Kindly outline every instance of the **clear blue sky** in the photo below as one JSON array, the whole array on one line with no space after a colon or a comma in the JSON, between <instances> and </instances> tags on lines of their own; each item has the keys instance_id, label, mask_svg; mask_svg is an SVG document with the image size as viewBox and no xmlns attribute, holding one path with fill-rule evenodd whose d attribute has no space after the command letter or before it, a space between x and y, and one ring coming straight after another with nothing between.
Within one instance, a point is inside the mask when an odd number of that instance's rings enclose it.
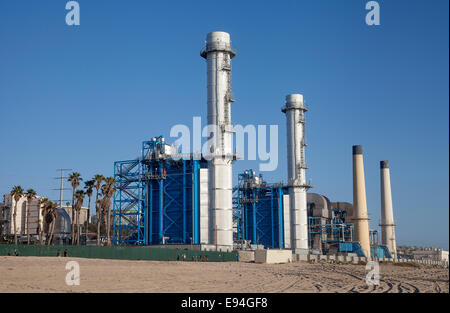
<instances>
[{"instance_id":1,"label":"clear blue sky","mask_svg":"<svg viewBox=\"0 0 450 313\"><path fill-rule=\"evenodd\" d=\"M449 236L449 38L448 1L381 1L381 26L371 28L365 24L365 1L169 1L81 0L81 26L71 28L65 24L65 1L44 1L0 0L0 194L8 193L14 184L36 189L40 194L57 200L57 168L74 168L86 179L97 173L113 175L113 161L134 158L139 154L141 141L160 135L168 137L171 126L180 123L191 125L194 114L206 118L206 66L199 53L208 32L219 30L230 32L238 56L233 60L233 89L236 100L232 108L232 122L242 124L279 124L279 169L264 174L268 181L286 180L285 118L280 109L288 93L303 93L307 104L308 176L316 187L310 191L324 194L334 201L352 201L351 147L355 144L363 144L368 205L372 228L376 228L380 217L379 161L387 159L390 163L398 244L430 245L448 248ZM235 164L234 175L246 168L257 168L257 162L242 161Z\"/></svg>"}]
</instances>

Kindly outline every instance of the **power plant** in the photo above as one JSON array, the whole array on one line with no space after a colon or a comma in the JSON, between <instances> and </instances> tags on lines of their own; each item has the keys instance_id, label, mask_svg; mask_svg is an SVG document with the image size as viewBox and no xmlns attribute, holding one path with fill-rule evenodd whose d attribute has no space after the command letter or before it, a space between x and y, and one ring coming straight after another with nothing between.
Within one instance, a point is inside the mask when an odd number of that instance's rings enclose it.
<instances>
[{"instance_id":1,"label":"power plant","mask_svg":"<svg viewBox=\"0 0 450 313\"><path fill-rule=\"evenodd\" d=\"M285 308L302 308L301 294L446 293L450 292L447 172L448 89L447 85L448 1L408 1L407 10L401 1L249 1L240 3L212 1L33 1L0 1L2 40L0 76L4 82L0 91L1 138L0 171L0 293L144 293L149 307L161 304L165 311L260 311L281 312ZM305 303L326 304L309 296ZM330 301L331 309L341 305Z\"/></svg>"},{"instance_id":2,"label":"power plant","mask_svg":"<svg viewBox=\"0 0 450 313\"><path fill-rule=\"evenodd\" d=\"M234 130L231 120L231 105L233 101L231 83L232 70L231 61L237 54L232 47L229 33L213 31L207 35L206 44L199 55L206 60L207 76L207 117L208 145L203 154L180 154L176 146L168 144L162 136L152 138L142 143L141 156L135 159L114 162L114 175L117 182L113 208L113 244L118 245L158 246L221 251L244 250L288 250L297 255L329 254L354 255L369 258L397 258L388 161L381 161L381 244L377 238L378 231L370 230L367 206L362 148L359 144L352 147L353 177L353 203L330 201L326 196L307 192L312 186L306 177L306 157L305 114L307 110L302 94L288 94L281 110L286 115L287 151L287 184L266 182L261 174L257 175L252 168L237 175L238 184L233 187L232 163L238 159L232 150Z\"/></svg>"}]
</instances>

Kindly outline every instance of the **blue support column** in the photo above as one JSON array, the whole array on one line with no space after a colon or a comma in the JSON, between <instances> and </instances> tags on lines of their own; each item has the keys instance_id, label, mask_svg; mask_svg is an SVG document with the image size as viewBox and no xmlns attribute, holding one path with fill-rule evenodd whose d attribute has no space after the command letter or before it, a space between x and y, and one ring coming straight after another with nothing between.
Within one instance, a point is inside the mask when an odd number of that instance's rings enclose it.
<instances>
[{"instance_id":1,"label":"blue support column","mask_svg":"<svg viewBox=\"0 0 450 313\"><path fill-rule=\"evenodd\" d=\"M284 228L283 201L283 196L282 187L278 187L278 197L279 217L279 246L280 248L284 248L285 247L284 242Z\"/></svg>"},{"instance_id":2,"label":"blue support column","mask_svg":"<svg viewBox=\"0 0 450 313\"><path fill-rule=\"evenodd\" d=\"M163 243L164 231L164 183L162 178L163 172L163 168L161 163L159 168L160 176L161 176L159 180L159 231L158 240L161 245Z\"/></svg>"},{"instance_id":3,"label":"blue support column","mask_svg":"<svg viewBox=\"0 0 450 313\"><path fill-rule=\"evenodd\" d=\"M114 245L116 242L116 193L114 193L113 202L113 230L112 241ZM116 178L116 166L114 166L114 178ZM89 215L87 218L89 222ZM118 187L116 186L115 186L116 189ZM86 238L87 240L87 235ZM117 185L117 183L115 184ZM97 207L97 204L96 205Z\"/></svg>"},{"instance_id":4,"label":"blue support column","mask_svg":"<svg viewBox=\"0 0 450 313\"><path fill-rule=\"evenodd\" d=\"M244 231L244 239L245 239L249 238L250 234L248 234L249 215L248 211L249 209L247 204L245 203L243 203L243 206L245 214L245 221L244 226L245 224ZM245 198L245 195L244 196Z\"/></svg>"},{"instance_id":5,"label":"blue support column","mask_svg":"<svg viewBox=\"0 0 450 313\"><path fill-rule=\"evenodd\" d=\"M143 193L142 186L143 188L142 179L142 169L143 167L141 162L140 161L138 165L139 167L139 171L138 180L139 184L138 195L138 203L139 201L138 208L139 212L137 226L138 224L138 244L142 244L143 242L145 245L145 241L144 234L141 228L145 227L145 226L141 224L145 221L145 211L143 205ZM144 221L142 219L143 217Z\"/></svg>"},{"instance_id":6,"label":"blue support column","mask_svg":"<svg viewBox=\"0 0 450 313\"><path fill-rule=\"evenodd\" d=\"M187 176L186 169L186 162L183 158L182 160L183 168L182 190L183 194L183 206L182 210L183 218L183 228L182 233L183 243L186 243L186 235L187 231L186 218L186 174Z\"/></svg>"},{"instance_id":7,"label":"blue support column","mask_svg":"<svg viewBox=\"0 0 450 313\"><path fill-rule=\"evenodd\" d=\"M148 181L144 181L142 184L143 188L143 196L144 194L143 201L143 208L144 217L143 215L144 223L143 242L144 246L149 244L148 231L149 227L148 220L148 215L149 217L150 213L148 210L148 200L149 196L148 192L149 190L148 185ZM144 167L142 167L142 172L140 176L142 177L145 173L143 172L147 169Z\"/></svg>"},{"instance_id":8,"label":"blue support column","mask_svg":"<svg viewBox=\"0 0 450 313\"><path fill-rule=\"evenodd\" d=\"M257 240L256 242L257 236L257 228L256 211L256 193L255 189L252 190L253 200L252 204L253 210L253 234L252 238L253 244L257 244Z\"/></svg>"},{"instance_id":9,"label":"blue support column","mask_svg":"<svg viewBox=\"0 0 450 313\"><path fill-rule=\"evenodd\" d=\"M149 226L149 231L148 235L149 239L149 244L152 244L153 242L153 185L152 181L149 181L148 185L149 191L148 207L147 208L148 212ZM153 167L151 167L151 171L153 174Z\"/></svg>"},{"instance_id":10,"label":"blue support column","mask_svg":"<svg viewBox=\"0 0 450 313\"><path fill-rule=\"evenodd\" d=\"M274 219L274 209L273 196L274 190L275 189L271 188L271 199L270 204L271 222L271 237L272 247L275 247L274 228L275 228Z\"/></svg>"}]
</instances>

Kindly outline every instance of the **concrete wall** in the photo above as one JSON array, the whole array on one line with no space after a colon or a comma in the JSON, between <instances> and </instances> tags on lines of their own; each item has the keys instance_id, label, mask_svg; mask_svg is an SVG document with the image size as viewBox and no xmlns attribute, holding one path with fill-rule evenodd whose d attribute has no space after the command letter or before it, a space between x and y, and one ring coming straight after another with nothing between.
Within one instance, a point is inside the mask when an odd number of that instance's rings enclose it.
<instances>
[{"instance_id":1,"label":"concrete wall","mask_svg":"<svg viewBox=\"0 0 450 313\"><path fill-rule=\"evenodd\" d=\"M250 262L255 261L255 251L241 250L239 252L238 250L239 256L239 261L242 262Z\"/></svg>"},{"instance_id":2,"label":"concrete wall","mask_svg":"<svg viewBox=\"0 0 450 313\"><path fill-rule=\"evenodd\" d=\"M449 261L421 260L396 259L388 258L376 258L368 259L365 257L352 256L332 255L312 255L314 254L305 255L295 254L293 259L296 261L306 261L314 263L321 262L332 263L336 263L357 264L360 262L374 261L381 262L389 262L410 263L414 263L428 265L440 266L448 268L449 266Z\"/></svg>"},{"instance_id":3,"label":"concrete wall","mask_svg":"<svg viewBox=\"0 0 450 313\"><path fill-rule=\"evenodd\" d=\"M291 250L272 250L268 249L270 250L256 250L255 253L255 263L266 263L271 264L284 263L288 263L292 262L293 258L293 254Z\"/></svg>"}]
</instances>

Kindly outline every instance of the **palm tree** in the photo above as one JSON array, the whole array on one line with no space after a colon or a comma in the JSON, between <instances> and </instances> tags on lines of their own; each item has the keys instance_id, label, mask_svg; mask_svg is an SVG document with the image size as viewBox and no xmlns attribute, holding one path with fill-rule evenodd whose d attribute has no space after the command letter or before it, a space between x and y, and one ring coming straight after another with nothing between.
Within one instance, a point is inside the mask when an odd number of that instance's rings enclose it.
<instances>
[{"instance_id":1,"label":"palm tree","mask_svg":"<svg viewBox=\"0 0 450 313\"><path fill-rule=\"evenodd\" d=\"M53 238L55 227L56 222L58 215L57 210L58 204L54 202L50 201L49 200L46 204L46 210L47 212L46 217L46 221L48 225L48 232L47 245L51 245Z\"/></svg>"},{"instance_id":2,"label":"palm tree","mask_svg":"<svg viewBox=\"0 0 450 313\"><path fill-rule=\"evenodd\" d=\"M80 215L80 213L84 199L84 195L85 195L84 191L80 190L77 190L75 194L76 201L75 204L74 208L76 212L76 223L77 227L76 244L79 245L80 235L81 226L79 221Z\"/></svg>"},{"instance_id":3,"label":"palm tree","mask_svg":"<svg viewBox=\"0 0 450 313\"><path fill-rule=\"evenodd\" d=\"M74 172L69 175L68 180L71 184L73 189L72 200L71 220L72 233L71 236L72 240L72 244L74 244L75 232L75 228L74 219L75 215L74 214L75 209L74 211L75 192L77 187L79 186L80 182L82 179L79 173L78 172Z\"/></svg>"},{"instance_id":4,"label":"palm tree","mask_svg":"<svg viewBox=\"0 0 450 313\"><path fill-rule=\"evenodd\" d=\"M14 205L13 217L14 237L14 241L16 245L18 244L17 235L16 221L17 209L17 204L23 195L24 192L22 187L20 185L18 186L14 186L12 189L11 193L10 193L15 202Z\"/></svg>"},{"instance_id":5,"label":"palm tree","mask_svg":"<svg viewBox=\"0 0 450 313\"><path fill-rule=\"evenodd\" d=\"M105 179L105 183L102 187L102 193L104 197L103 196L102 203L102 207L103 215L106 216L107 245L111 247L111 240L110 236L111 226L111 199L113 196L116 190L114 187L116 181L113 177L109 177Z\"/></svg>"},{"instance_id":6,"label":"palm tree","mask_svg":"<svg viewBox=\"0 0 450 313\"><path fill-rule=\"evenodd\" d=\"M40 245L44 244L43 243L44 222L44 218L46 214L46 204L48 201L48 199L46 198L41 198L40 200L39 198L38 211L39 209L38 214L39 217L38 222L38 231ZM42 218L42 219L40 218L41 216Z\"/></svg>"},{"instance_id":7,"label":"palm tree","mask_svg":"<svg viewBox=\"0 0 450 313\"><path fill-rule=\"evenodd\" d=\"M103 175L98 174L94 176L94 186L96 190L96 202L95 200L96 205L97 223L97 246L101 245L100 244L100 235L101 215L101 209L100 202L98 198L101 185L105 178Z\"/></svg>"},{"instance_id":8,"label":"palm tree","mask_svg":"<svg viewBox=\"0 0 450 313\"><path fill-rule=\"evenodd\" d=\"M31 206L32 201L36 196L36 191L32 189L28 189L26 193L27 203L27 214L26 221L27 243L29 246L30 242L30 232L29 230Z\"/></svg>"},{"instance_id":9,"label":"palm tree","mask_svg":"<svg viewBox=\"0 0 450 313\"><path fill-rule=\"evenodd\" d=\"M85 182L85 193L88 197L88 207L86 225L86 230L85 228L86 236L86 240L88 240L88 230L89 224L90 212L91 198L93 194L93 190L95 182L94 180L90 180Z\"/></svg>"}]
</instances>

